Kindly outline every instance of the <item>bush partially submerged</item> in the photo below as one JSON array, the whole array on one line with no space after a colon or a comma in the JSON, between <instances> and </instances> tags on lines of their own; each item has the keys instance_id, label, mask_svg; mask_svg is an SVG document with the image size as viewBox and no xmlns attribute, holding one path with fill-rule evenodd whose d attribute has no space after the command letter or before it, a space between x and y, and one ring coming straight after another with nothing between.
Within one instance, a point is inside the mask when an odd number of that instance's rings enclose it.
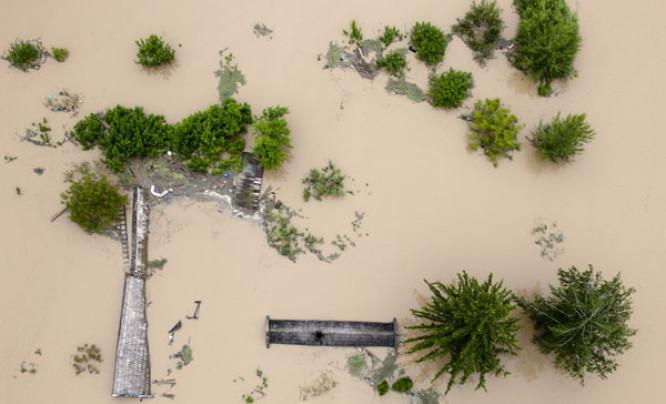
<instances>
[{"instance_id":1,"label":"bush partially submerged","mask_svg":"<svg viewBox=\"0 0 666 404\"><path fill-rule=\"evenodd\" d=\"M31 69L39 69L44 59L46 52L39 41L35 40L29 41L19 39L12 43L8 52L3 58L9 61L11 66L19 69L25 72Z\"/></svg>"},{"instance_id":2,"label":"bush partially submerged","mask_svg":"<svg viewBox=\"0 0 666 404\"><path fill-rule=\"evenodd\" d=\"M410 392L413 386L413 381L408 377L402 377L395 382L391 385L392 390L401 393L405 393Z\"/></svg>"},{"instance_id":3,"label":"bush partially submerged","mask_svg":"<svg viewBox=\"0 0 666 404\"><path fill-rule=\"evenodd\" d=\"M162 40L162 38L152 34L147 38L134 41L139 48L137 55L138 60L135 62L145 67L155 67L164 64L171 63L175 55L175 50L167 43Z\"/></svg>"},{"instance_id":4,"label":"bush partially submerged","mask_svg":"<svg viewBox=\"0 0 666 404\"><path fill-rule=\"evenodd\" d=\"M581 45L577 15L571 12L565 0L513 0L520 17L520 23L516 40L517 46L509 58L515 67L530 75L540 84L538 92L542 97L550 94L552 81L561 78L569 78L575 75L574 61Z\"/></svg>"},{"instance_id":5,"label":"bush partially submerged","mask_svg":"<svg viewBox=\"0 0 666 404\"><path fill-rule=\"evenodd\" d=\"M306 202L312 197L317 200L321 201L322 196L344 196L344 182L345 176L330 160L328 165L321 170L311 169L309 175L303 178L302 182L305 186L303 193L303 197Z\"/></svg>"},{"instance_id":6,"label":"bush partially submerged","mask_svg":"<svg viewBox=\"0 0 666 404\"><path fill-rule=\"evenodd\" d=\"M424 353L417 359L417 363L432 360L445 361L433 378L433 382L445 373L450 375L447 385L446 394L456 384L461 385L467 382L470 376L478 374L479 378L476 389L485 388L486 374L503 375L508 374L500 360L500 355L505 354L516 355L518 349L516 333L520 328L516 318L512 318L511 314L515 307L512 293L503 287L502 282L494 283L491 274L486 281L480 284L474 277L469 277L465 271L458 276L458 284L445 285L439 282L430 283L426 282L432 294L430 301L419 310L411 310L413 315L423 320L421 324L406 328L421 331L422 335L407 339L405 343L413 344L407 353Z\"/></svg>"},{"instance_id":7,"label":"bush partially submerged","mask_svg":"<svg viewBox=\"0 0 666 404\"><path fill-rule=\"evenodd\" d=\"M254 135L254 141L253 152L260 160L261 166L266 169L278 169L287 158L284 147L292 148L290 137L290 130L284 117L289 111L287 107L283 107L277 106L264 109L261 116L256 118L253 125Z\"/></svg>"},{"instance_id":8,"label":"bush partially submerged","mask_svg":"<svg viewBox=\"0 0 666 404\"><path fill-rule=\"evenodd\" d=\"M559 113L549 124L544 124L540 122L536 129L532 132L531 143L537 149L536 152L538 156L545 160L550 160L555 163L563 161L570 162L575 155L581 153L584 149L583 145L591 141L595 137L595 132L585 120L586 114L574 115L569 115L562 120Z\"/></svg>"},{"instance_id":9,"label":"bush partially submerged","mask_svg":"<svg viewBox=\"0 0 666 404\"><path fill-rule=\"evenodd\" d=\"M407 62L404 48L399 50L395 50L388 53L384 56L380 57L376 62L377 68L385 68L387 72L392 76L397 77L401 77L404 75L404 71L407 67Z\"/></svg>"},{"instance_id":10,"label":"bush partially submerged","mask_svg":"<svg viewBox=\"0 0 666 404\"><path fill-rule=\"evenodd\" d=\"M470 89L473 87L472 74L467 72L456 71L451 68L449 72L445 72L438 76L434 74L430 76L430 85L429 96L431 104L436 107L455 108L462 106L464 100L471 96Z\"/></svg>"},{"instance_id":11,"label":"bush partially submerged","mask_svg":"<svg viewBox=\"0 0 666 404\"><path fill-rule=\"evenodd\" d=\"M448 40L444 32L437 27L428 22L418 22L413 27L410 34L410 40L411 44L416 51L416 57L427 65L434 67L443 60Z\"/></svg>"},{"instance_id":12,"label":"bush partially submerged","mask_svg":"<svg viewBox=\"0 0 666 404\"><path fill-rule=\"evenodd\" d=\"M478 101L472 114L466 117L469 121L469 125L472 133L469 137L471 149L476 150L480 147L484 149L484 153L489 157L495 167L498 165L498 157L505 157L512 160L511 152L515 150L520 150L520 144L517 136L523 126L518 124L517 117L510 112L510 110L501 106L500 99L487 99L484 101Z\"/></svg>"},{"instance_id":13,"label":"bush partially submerged","mask_svg":"<svg viewBox=\"0 0 666 404\"><path fill-rule=\"evenodd\" d=\"M64 62L68 57L69 56L69 52L67 48L65 48L51 47L52 55L55 60L59 62Z\"/></svg>"},{"instance_id":14,"label":"bush partially submerged","mask_svg":"<svg viewBox=\"0 0 666 404\"><path fill-rule=\"evenodd\" d=\"M505 25L500 16L501 10L497 5L495 0L489 2L482 0L480 4L474 2L470 9L462 20L459 19L457 24L452 27L452 31L460 36L470 49L474 50L474 57L480 64L484 65L486 59L492 58L495 44L500 38L501 33Z\"/></svg>"},{"instance_id":15,"label":"bush partially submerged","mask_svg":"<svg viewBox=\"0 0 666 404\"><path fill-rule=\"evenodd\" d=\"M384 29L384 33L377 39L383 43L386 48L395 41L400 41L404 39L404 35L395 26L391 27L387 25Z\"/></svg>"},{"instance_id":16,"label":"bush partially submerged","mask_svg":"<svg viewBox=\"0 0 666 404\"><path fill-rule=\"evenodd\" d=\"M582 385L586 373L595 373L604 379L619 367L615 358L633 346L627 339L636 334L636 330L628 327L627 323L632 312L631 303L631 295L636 291L632 288L625 288L618 273L611 281L604 280L600 272L594 273L592 264L587 271L581 272L573 266L567 270L558 269L559 287L550 286L551 296L546 298L535 294L533 303L518 297L517 302L530 316L535 323L535 328L542 329L543 333L533 338L534 342L544 354L555 353L555 365L562 368L573 377L578 378Z\"/></svg>"},{"instance_id":17,"label":"bush partially submerged","mask_svg":"<svg viewBox=\"0 0 666 404\"><path fill-rule=\"evenodd\" d=\"M89 171L85 171L81 179L77 181L73 181L68 189L61 195L62 201L70 210L70 217L72 221L76 223L83 229L88 232L101 232L116 222L123 209L123 206L127 204L127 197L119 194L116 188L112 186L104 175L98 178L92 175Z\"/></svg>"}]
</instances>

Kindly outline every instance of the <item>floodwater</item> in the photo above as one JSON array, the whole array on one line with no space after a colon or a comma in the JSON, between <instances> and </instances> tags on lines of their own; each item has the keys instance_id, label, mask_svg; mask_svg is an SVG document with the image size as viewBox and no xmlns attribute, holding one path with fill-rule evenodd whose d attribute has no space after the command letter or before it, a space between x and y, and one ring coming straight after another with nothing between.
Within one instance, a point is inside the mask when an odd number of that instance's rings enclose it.
<instances>
[{"instance_id":1,"label":"floodwater","mask_svg":"<svg viewBox=\"0 0 666 404\"><path fill-rule=\"evenodd\" d=\"M356 350L264 345L264 318L324 319L413 322L408 311L422 304L428 293L422 279L450 282L462 268L482 279L490 272L520 294L547 290L559 267L594 265L609 278L620 270L625 283L636 288L631 326L638 329L633 348L620 358L620 368L605 381L590 376L584 388L555 367L529 343L529 329L519 334L524 350L505 361L511 376L487 380L488 393L473 390L474 384L454 388L442 402L491 403L646 403L659 401L660 365L665 358L663 317L666 258L666 140L659 125L664 105L666 28L662 20L666 6L656 1L623 2L591 1L569 3L579 13L583 46L576 62L579 78L557 86L557 97L537 98L535 84L511 67L502 54L480 69L460 39L454 39L438 72L451 67L473 72L476 86L462 110L445 112L384 92L385 74L369 82L350 70L324 70L317 58L354 18L368 37L376 37L386 23L406 30L416 21L428 20L448 30L471 2L418 1L163 1L3 0L0 9L0 46L5 50L15 38L41 38L46 46L66 46L72 54L64 64L49 60L40 70L23 73L3 62L0 74L0 154L19 158L11 163L0 163L0 254L3 281L0 285L0 403L117 402L110 395L123 280L120 244L105 237L85 234L65 216L50 224L49 217L60 209L60 193L67 188L62 172L99 156L68 143L57 149L40 147L18 140L29 124L47 117L57 141L78 119L48 110L41 103L63 87L85 96L79 117L117 105L140 106L173 122L217 102L215 71L219 66L219 51L228 48L247 80L236 98L251 104L256 114L271 104L288 106L294 148L283 168L264 177L286 204L301 211L300 224L330 241L338 234L346 234L355 242L331 265L305 255L294 264L269 248L259 227L233 217L216 204L183 200L152 210L149 257L169 259L165 267L147 282L149 331L153 379L176 378L175 387L154 386L155 403L172 402L161 393L175 394L175 402L238 402L258 384L257 368L269 379L263 403L298 403L300 389L327 371L338 385L312 402L405 403L408 399L395 393L379 398L367 384L346 374L346 358ZM466 124L457 117L479 98L500 97L528 128L521 133L523 150L494 168L484 156L466 149ZM541 119L549 120L557 113L585 113L598 135L573 164L555 168L538 160L524 137ZM312 167L323 167L330 158L352 179L348 184L355 194L338 200L302 202L300 180ZM177 49L174 69L150 74L134 63L136 38L160 34ZM85 342L99 345L103 358L99 375L74 375L70 356ZM544 259L532 230L536 223L556 223L565 238L553 260ZM420 390L429 387L434 365L416 365L410 356L401 356L400 362ZM169 357L189 342L195 361L178 371ZM515 34L518 19L508 0L501 0L509 38ZM428 72L412 60L409 78L425 87ZM365 213L359 237L350 226L356 211ZM259 22L273 30L271 37L256 37L252 29ZM169 346L167 331L181 318L184 324ZM199 320L185 319L194 309L193 300L203 301ZM37 374L20 373L21 363L35 363ZM434 387L444 391L443 378Z\"/></svg>"}]
</instances>

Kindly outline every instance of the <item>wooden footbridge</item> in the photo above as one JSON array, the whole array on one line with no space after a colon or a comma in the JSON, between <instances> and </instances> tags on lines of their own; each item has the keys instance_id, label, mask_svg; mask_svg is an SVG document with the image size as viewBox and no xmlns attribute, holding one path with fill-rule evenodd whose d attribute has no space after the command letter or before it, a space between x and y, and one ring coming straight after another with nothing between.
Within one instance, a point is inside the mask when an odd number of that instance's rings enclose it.
<instances>
[{"instance_id":1,"label":"wooden footbridge","mask_svg":"<svg viewBox=\"0 0 666 404\"><path fill-rule=\"evenodd\" d=\"M119 397L151 397L150 360L148 345L145 287L149 210L144 200L144 191L142 187L136 186L133 193L131 256L128 256L130 251L128 239L126 218L124 212L121 218L120 233L123 252L123 260L126 265L123 296L113 381L112 396Z\"/></svg>"}]
</instances>

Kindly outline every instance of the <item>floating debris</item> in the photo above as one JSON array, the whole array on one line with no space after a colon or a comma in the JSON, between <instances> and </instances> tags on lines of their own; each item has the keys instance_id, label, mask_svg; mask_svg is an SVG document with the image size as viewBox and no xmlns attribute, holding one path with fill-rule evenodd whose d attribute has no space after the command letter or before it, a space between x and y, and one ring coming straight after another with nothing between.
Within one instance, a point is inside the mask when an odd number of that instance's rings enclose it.
<instances>
[{"instance_id":1,"label":"floating debris","mask_svg":"<svg viewBox=\"0 0 666 404\"><path fill-rule=\"evenodd\" d=\"M537 237L534 243L541 247L541 257L550 261L552 261L564 252L564 248L560 246L564 241L564 235L557 227L557 223L547 224L540 220L537 220L537 224L533 227L532 234L537 236Z\"/></svg>"},{"instance_id":2,"label":"floating debris","mask_svg":"<svg viewBox=\"0 0 666 404\"><path fill-rule=\"evenodd\" d=\"M320 396L328 392L337 386L337 382L333 378L330 373L330 371L326 371L319 374L321 375L311 382L306 385L300 386L300 398L303 402L310 398Z\"/></svg>"},{"instance_id":3,"label":"floating debris","mask_svg":"<svg viewBox=\"0 0 666 404\"><path fill-rule=\"evenodd\" d=\"M254 33L258 38L261 37L267 36L273 33L273 30L272 30L267 27L262 23L258 23L254 25L253 30ZM272 35L271 37L268 39L272 39Z\"/></svg>"},{"instance_id":4,"label":"floating debris","mask_svg":"<svg viewBox=\"0 0 666 404\"><path fill-rule=\"evenodd\" d=\"M73 117L78 114L80 105L83 101L80 95L75 93L71 93L66 89L61 89L56 96L48 95L46 100L44 101L44 105L50 110L56 112L71 112Z\"/></svg>"},{"instance_id":5,"label":"floating debris","mask_svg":"<svg viewBox=\"0 0 666 404\"><path fill-rule=\"evenodd\" d=\"M4 159L6 163L9 163L14 161L19 157L14 156L4 155Z\"/></svg>"},{"instance_id":6,"label":"floating debris","mask_svg":"<svg viewBox=\"0 0 666 404\"><path fill-rule=\"evenodd\" d=\"M191 316L186 316L186 319L198 319L199 317L199 313L201 302L200 300L193 301L196 305L194 312L195 313Z\"/></svg>"},{"instance_id":7,"label":"floating debris","mask_svg":"<svg viewBox=\"0 0 666 404\"><path fill-rule=\"evenodd\" d=\"M169 344L170 346L173 342L174 336L175 331L177 331L181 329L182 325L182 323L180 319L168 332L169 336Z\"/></svg>"},{"instance_id":8,"label":"floating debris","mask_svg":"<svg viewBox=\"0 0 666 404\"><path fill-rule=\"evenodd\" d=\"M36 174L41 175L45 172L45 169L41 167L37 167L33 169L33 170Z\"/></svg>"}]
</instances>

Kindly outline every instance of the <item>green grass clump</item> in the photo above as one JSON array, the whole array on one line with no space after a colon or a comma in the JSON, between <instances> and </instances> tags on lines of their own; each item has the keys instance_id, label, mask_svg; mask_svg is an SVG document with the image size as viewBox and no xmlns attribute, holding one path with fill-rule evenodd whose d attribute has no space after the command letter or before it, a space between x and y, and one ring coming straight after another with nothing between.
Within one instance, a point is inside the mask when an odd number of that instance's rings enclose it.
<instances>
[{"instance_id":1,"label":"green grass clump","mask_svg":"<svg viewBox=\"0 0 666 404\"><path fill-rule=\"evenodd\" d=\"M511 113L509 109L502 107L500 99L487 99L484 101L478 101L472 114L466 117L469 121L469 125L472 133L469 137L471 149L475 150L479 147L483 148L485 153L490 159L495 167L497 167L499 157L505 157L512 160L511 152L515 150L520 150L520 144L517 136L523 126L518 124L517 117Z\"/></svg>"},{"instance_id":2,"label":"green grass clump","mask_svg":"<svg viewBox=\"0 0 666 404\"><path fill-rule=\"evenodd\" d=\"M349 30L343 29L343 34L349 38L349 43L353 45L354 44L359 47L362 47L363 43L363 36L361 28L357 24L355 20L352 20Z\"/></svg>"},{"instance_id":3,"label":"green grass clump","mask_svg":"<svg viewBox=\"0 0 666 404\"><path fill-rule=\"evenodd\" d=\"M404 39L404 35L395 26L391 27L387 25L384 29L384 33L377 39L383 43L386 48L395 41L400 41Z\"/></svg>"},{"instance_id":4,"label":"green grass clump","mask_svg":"<svg viewBox=\"0 0 666 404\"><path fill-rule=\"evenodd\" d=\"M536 129L532 132L531 143L537 149L536 152L538 156L545 160L549 160L553 162L570 162L575 155L581 153L584 149L583 145L591 141L595 137L595 132L585 120L586 114L574 115L569 115L562 120L559 113L549 124L544 124L540 122Z\"/></svg>"},{"instance_id":5,"label":"green grass clump","mask_svg":"<svg viewBox=\"0 0 666 404\"><path fill-rule=\"evenodd\" d=\"M401 77L405 74L404 72L407 67L407 62L404 48L399 50L395 50L388 53L384 56L380 57L376 62L377 68L385 68L388 73L392 76L397 77Z\"/></svg>"},{"instance_id":6,"label":"green grass clump","mask_svg":"<svg viewBox=\"0 0 666 404\"><path fill-rule=\"evenodd\" d=\"M68 57L69 56L69 52L67 48L65 48L51 47L52 54L54 59L59 62L64 62Z\"/></svg>"},{"instance_id":7,"label":"green grass clump","mask_svg":"<svg viewBox=\"0 0 666 404\"><path fill-rule=\"evenodd\" d=\"M175 51L168 43L164 42L162 38L152 34L147 38L134 41L139 48L137 55L138 60L135 62L145 67L154 67L166 64L171 63L175 56Z\"/></svg>"},{"instance_id":8,"label":"green grass clump","mask_svg":"<svg viewBox=\"0 0 666 404\"><path fill-rule=\"evenodd\" d=\"M452 31L460 36L470 49L474 50L474 57L481 65L485 65L485 60L491 58L493 54L495 44L500 38L501 33L505 25L500 15L501 9L497 5L495 0L491 2L482 0L480 4L473 2L470 10L466 13L465 17L452 27Z\"/></svg>"},{"instance_id":9,"label":"green grass clump","mask_svg":"<svg viewBox=\"0 0 666 404\"><path fill-rule=\"evenodd\" d=\"M416 49L416 57L427 65L433 67L442 62L448 41L447 37L441 29L428 22L418 22L413 27L411 31L410 38L411 45Z\"/></svg>"},{"instance_id":10,"label":"green grass clump","mask_svg":"<svg viewBox=\"0 0 666 404\"><path fill-rule=\"evenodd\" d=\"M330 160L328 165L321 170L311 169L309 175L303 178L302 182L305 186L303 193L303 197L306 202L312 197L320 202L323 196L344 196L344 183L345 175L342 174L341 170L334 165Z\"/></svg>"},{"instance_id":11,"label":"green grass clump","mask_svg":"<svg viewBox=\"0 0 666 404\"><path fill-rule=\"evenodd\" d=\"M19 69L25 72L31 69L39 69L43 60L45 52L40 42L38 41L26 41L19 39L12 43L7 54L3 58L9 61L11 66Z\"/></svg>"},{"instance_id":12,"label":"green grass clump","mask_svg":"<svg viewBox=\"0 0 666 404\"><path fill-rule=\"evenodd\" d=\"M517 46L510 56L510 60L516 68L532 76L539 84L538 95L547 97L551 92L550 84L556 79L573 77L576 73L574 62L581 45L578 20L576 13L572 13L564 0L513 0L520 17L520 22L517 35L515 39Z\"/></svg>"},{"instance_id":13,"label":"green grass clump","mask_svg":"<svg viewBox=\"0 0 666 404\"><path fill-rule=\"evenodd\" d=\"M473 87L472 74L467 72L456 71L451 68L449 72L445 72L438 76L434 74L430 76L430 85L429 96L431 104L436 107L455 108L462 106L464 100L471 96L470 89Z\"/></svg>"}]
</instances>

